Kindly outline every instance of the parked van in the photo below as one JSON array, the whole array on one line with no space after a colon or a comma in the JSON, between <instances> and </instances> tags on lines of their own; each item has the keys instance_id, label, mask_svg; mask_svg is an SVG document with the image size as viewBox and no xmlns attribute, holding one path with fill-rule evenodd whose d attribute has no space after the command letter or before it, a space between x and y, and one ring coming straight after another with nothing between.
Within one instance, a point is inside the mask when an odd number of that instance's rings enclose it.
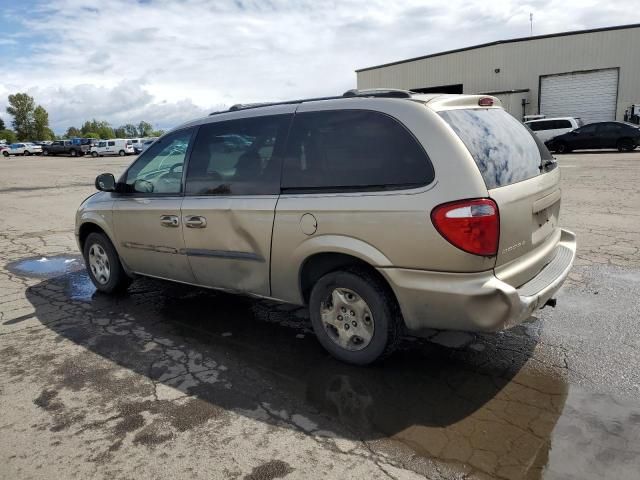
<instances>
[{"instance_id":1,"label":"parked van","mask_svg":"<svg viewBox=\"0 0 640 480\"><path fill-rule=\"evenodd\" d=\"M560 197L560 170L543 143L501 107L498 99L489 96L416 94L399 90L349 91L344 96L235 108L187 123L164 135L145 150L117 181L107 172L96 177L97 193L83 202L77 211L75 233L91 279L98 290L107 293L126 289L136 274L309 306L313 328L320 343L335 357L354 364L367 364L391 353L404 333L422 335L427 328L491 332L517 325L542 306L555 304L553 297L566 278L576 256L576 235L559 227ZM215 311L202 313L215 322Z\"/></svg>"},{"instance_id":2,"label":"parked van","mask_svg":"<svg viewBox=\"0 0 640 480\"><path fill-rule=\"evenodd\" d=\"M557 118L547 118L536 120L526 121L525 123L540 139L544 143L559 135L569 132L583 125L583 123L580 118L570 117L559 117Z\"/></svg>"},{"instance_id":3,"label":"parked van","mask_svg":"<svg viewBox=\"0 0 640 480\"><path fill-rule=\"evenodd\" d=\"M91 153L92 157L95 157L109 155L119 155L121 156L134 154L133 146L125 139L114 139L110 140L101 140L91 148Z\"/></svg>"}]
</instances>

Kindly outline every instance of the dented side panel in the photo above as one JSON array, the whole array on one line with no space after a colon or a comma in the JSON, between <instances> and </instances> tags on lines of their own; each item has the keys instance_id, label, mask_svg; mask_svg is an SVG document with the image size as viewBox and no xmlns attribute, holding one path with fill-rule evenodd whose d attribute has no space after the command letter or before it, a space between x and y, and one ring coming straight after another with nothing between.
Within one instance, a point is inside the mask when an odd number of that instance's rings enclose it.
<instances>
[{"instance_id":1,"label":"dented side panel","mask_svg":"<svg viewBox=\"0 0 640 480\"><path fill-rule=\"evenodd\" d=\"M196 283L203 285L266 296L270 295L269 275L272 231L275 207L278 199L277 195L233 196L221 197L209 196L185 197L182 208L182 217L186 256L194 274ZM186 219L193 216L205 217L207 226L203 228L188 228L185 223Z\"/></svg>"}]
</instances>

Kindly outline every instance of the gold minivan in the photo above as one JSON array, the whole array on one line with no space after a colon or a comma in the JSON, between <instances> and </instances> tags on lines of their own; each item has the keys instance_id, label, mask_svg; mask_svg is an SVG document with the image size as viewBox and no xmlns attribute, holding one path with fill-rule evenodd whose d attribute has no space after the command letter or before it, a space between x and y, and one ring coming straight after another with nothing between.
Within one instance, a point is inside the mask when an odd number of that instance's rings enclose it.
<instances>
[{"instance_id":1,"label":"gold minivan","mask_svg":"<svg viewBox=\"0 0 640 480\"><path fill-rule=\"evenodd\" d=\"M525 321L536 309L552 304L575 259L576 243L574 234L558 226L561 196L559 168L543 144L521 123L502 109L498 100L490 96L414 94L405 90L352 90L342 96L258 105L239 105L178 127L160 138L135 160L117 182L112 174L100 174L95 181L98 192L84 201L76 214L76 235L92 280L99 291L109 293L126 288L135 274L268 298L309 307L313 327L320 343L335 357L354 364L368 364L392 352L402 334L420 335L426 328L495 332Z\"/></svg>"}]
</instances>

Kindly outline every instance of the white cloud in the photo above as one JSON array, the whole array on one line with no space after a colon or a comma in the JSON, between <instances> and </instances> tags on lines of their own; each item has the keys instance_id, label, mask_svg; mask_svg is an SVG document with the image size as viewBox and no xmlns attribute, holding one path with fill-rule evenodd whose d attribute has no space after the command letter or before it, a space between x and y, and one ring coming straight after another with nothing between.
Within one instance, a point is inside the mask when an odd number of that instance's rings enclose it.
<instances>
[{"instance_id":1,"label":"white cloud","mask_svg":"<svg viewBox=\"0 0 640 480\"><path fill-rule=\"evenodd\" d=\"M534 34L640 21L640 12L633 8L637 0L623 0L604 5L594 0L549 0L509 1L451 0L445 5L438 1L409 0L401 3L378 0L313 1L309 0L219 0L148 1L118 0L39 0L35 7L24 4L5 11L3 20L21 28L5 36L0 44L0 62L12 64L0 77L0 108L6 100L6 92L27 91L48 108L53 127L58 131L92 117L108 120L115 125L144 118L165 128L229 104L337 94L355 86L354 69L399 59L506 38L529 35L529 12L534 12Z\"/></svg>"}]
</instances>

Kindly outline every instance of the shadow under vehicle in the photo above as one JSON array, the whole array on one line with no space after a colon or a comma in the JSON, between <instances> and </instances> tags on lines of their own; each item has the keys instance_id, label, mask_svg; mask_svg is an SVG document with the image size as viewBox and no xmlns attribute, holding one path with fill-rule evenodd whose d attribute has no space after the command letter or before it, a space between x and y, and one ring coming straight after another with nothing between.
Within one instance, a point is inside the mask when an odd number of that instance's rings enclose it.
<instances>
[{"instance_id":1,"label":"shadow under vehicle","mask_svg":"<svg viewBox=\"0 0 640 480\"><path fill-rule=\"evenodd\" d=\"M316 437L337 438L368 442L369 448L405 459L407 467L421 472L434 463L450 471L504 478L540 478L547 463L552 432L565 403L568 388L562 379L548 372L522 368L531 356L537 340L516 327L513 333L477 340L483 348L451 349L420 340L404 341L397 355L380 364L368 368L354 367L333 360L320 346L312 334L305 309L148 279L138 279L126 295L110 297L95 292L83 268L45 279L25 292L39 321L62 338L82 347L83 358L58 358L50 351L51 363L60 362L53 376L57 388L95 388L103 399L110 390L121 411L139 415L141 410L158 413L164 403L138 400L134 389L109 386L126 368L143 382L163 385L198 399L198 411L210 408L238 413L274 425L294 429ZM108 359L113 372L96 374L87 358ZM63 311L54 307L61 302L66 306Z\"/></svg>"}]
</instances>

